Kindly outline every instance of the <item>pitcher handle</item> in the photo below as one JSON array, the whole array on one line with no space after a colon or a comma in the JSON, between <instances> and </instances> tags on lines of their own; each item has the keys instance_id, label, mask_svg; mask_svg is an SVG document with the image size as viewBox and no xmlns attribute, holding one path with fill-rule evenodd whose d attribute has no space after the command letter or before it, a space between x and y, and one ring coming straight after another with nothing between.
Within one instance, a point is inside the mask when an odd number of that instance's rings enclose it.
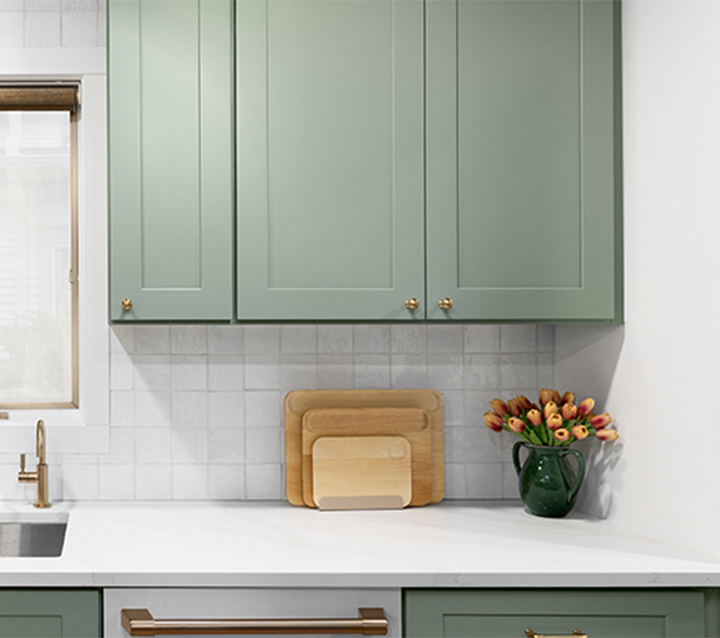
<instances>
[{"instance_id":1,"label":"pitcher handle","mask_svg":"<svg viewBox=\"0 0 720 638\"><path fill-rule=\"evenodd\" d=\"M519 459L519 452L522 447L527 447L527 444L523 441L517 441L514 445L512 450L513 462L516 472L519 475L522 469Z\"/></svg>"},{"instance_id":2,"label":"pitcher handle","mask_svg":"<svg viewBox=\"0 0 720 638\"><path fill-rule=\"evenodd\" d=\"M578 473L576 483L570 491L567 499L569 503L576 497L584 479L585 471L585 461L583 455L578 450L572 449L565 449L563 455L574 454L578 462Z\"/></svg>"}]
</instances>

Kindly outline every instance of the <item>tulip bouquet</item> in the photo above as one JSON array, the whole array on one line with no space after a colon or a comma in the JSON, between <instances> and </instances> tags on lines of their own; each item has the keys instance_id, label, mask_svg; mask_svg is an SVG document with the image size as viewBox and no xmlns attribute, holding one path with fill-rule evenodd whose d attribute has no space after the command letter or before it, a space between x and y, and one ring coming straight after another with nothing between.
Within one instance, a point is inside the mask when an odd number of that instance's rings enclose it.
<instances>
[{"instance_id":1,"label":"tulip bouquet","mask_svg":"<svg viewBox=\"0 0 720 638\"><path fill-rule=\"evenodd\" d=\"M596 402L591 398L584 399L579 405L575 405L575 394L568 392L561 396L558 391L543 389L540 393L538 406L522 395L505 402L499 399L491 401L492 411L485 412L484 419L487 427L495 432L510 431L527 443L543 446L567 446L576 441L594 436L603 441L611 441L620 437L616 430L606 428L613 420L607 412L596 416L592 411Z\"/></svg>"}]
</instances>

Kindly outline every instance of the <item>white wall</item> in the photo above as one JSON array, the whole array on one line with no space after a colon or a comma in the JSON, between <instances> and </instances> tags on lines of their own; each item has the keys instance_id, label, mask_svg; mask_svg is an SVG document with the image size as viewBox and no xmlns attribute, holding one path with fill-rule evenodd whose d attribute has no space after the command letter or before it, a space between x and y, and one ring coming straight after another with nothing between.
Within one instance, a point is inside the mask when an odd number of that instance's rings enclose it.
<instances>
[{"instance_id":1,"label":"white wall","mask_svg":"<svg viewBox=\"0 0 720 638\"><path fill-rule=\"evenodd\" d=\"M624 0L623 9L625 236L625 270L626 326L602 328L557 327L555 384L595 397L616 419L622 440L593 457L596 466L586 486L583 507L619 523L719 558L720 502L717 491L720 444L720 206L720 2L697 0Z\"/></svg>"}]
</instances>

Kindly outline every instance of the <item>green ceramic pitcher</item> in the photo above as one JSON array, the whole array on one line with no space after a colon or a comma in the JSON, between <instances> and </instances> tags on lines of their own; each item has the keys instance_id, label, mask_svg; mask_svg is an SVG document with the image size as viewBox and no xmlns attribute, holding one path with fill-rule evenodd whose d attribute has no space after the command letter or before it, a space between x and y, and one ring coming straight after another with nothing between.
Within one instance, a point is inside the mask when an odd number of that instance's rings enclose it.
<instances>
[{"instance_id":1,"label":"green ceramic pitcher","mask_svg":"<svg viewBox=\"0 0 720 638\"><path fill-rule=\"evenodd\" d=\"M574 505L585 474L585 459L579 451L565 447L550 447L533 445L519 440L513 447L513 462L519 478L520 496L527 509L534 515L548 517L564 517L571 511ZM578 462L578 473L574 470L567 458L571 455L575 456ZM521 467L519 455L522 447L527 449L528 455Z\"/></svg>"}]
</instances>

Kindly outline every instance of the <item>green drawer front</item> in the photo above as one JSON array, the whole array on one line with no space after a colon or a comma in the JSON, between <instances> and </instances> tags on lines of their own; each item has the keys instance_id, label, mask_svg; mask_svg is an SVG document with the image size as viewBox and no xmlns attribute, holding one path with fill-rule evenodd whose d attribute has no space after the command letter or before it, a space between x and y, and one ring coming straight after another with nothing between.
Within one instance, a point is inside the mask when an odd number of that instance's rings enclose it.
<instances>
[{"instance_id":1,"label":"green drawer front","mask_svg":"<svg viewBox=\"0 0 720 638\"><path fill-rule=\"evenodd\" d=\"M101 594L99 590L0 590L0 638L99 638L101 634Z\"/></svg>"},{"instance_id":2,"label":"green drawer front","mask_svg":"<svg viewBox=\"0 0 720 638\"><path fill-rule=\"evenodd\" d=\"M700 637L705 635L704 618L704 593L699 591L638 590L506 590L502 591L466 590L410 590L405 592L405 636L413 638L427 637L460 638L522 638L528 629L540 636L571 636L575 629L592 638L622 638Z\"/></svg>"}]
</instances>

